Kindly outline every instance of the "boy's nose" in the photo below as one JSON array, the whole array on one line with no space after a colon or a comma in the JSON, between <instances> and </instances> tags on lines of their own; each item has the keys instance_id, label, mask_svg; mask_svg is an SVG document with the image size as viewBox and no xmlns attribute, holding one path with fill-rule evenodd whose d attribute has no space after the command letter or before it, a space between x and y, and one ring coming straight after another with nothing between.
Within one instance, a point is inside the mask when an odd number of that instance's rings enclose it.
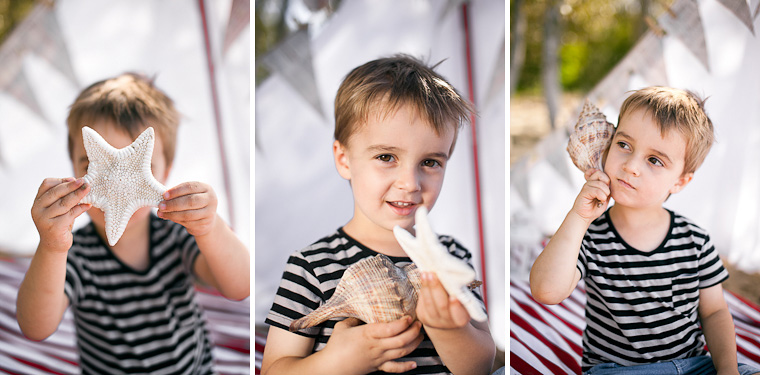
<instances>
[{"instance_id":1,"label":"boy's nose","mask_svg":"<svg viewBox=\"0 0 760 375\"><path fill-rule=\"evenodd\" d=\"M396 187L403 190L413 192L421 189L419 172L416 167L404 167L400 169L395 183Z\"/></svg>"},{"instance_id":2,"label":"boy's nose","mask_svg":"<svg viewBox=\"0 0 760 375\"><path fill-rule=\"evenodd\" d=\"M634 158L630 158L623 163L622 168L624 172L629 173L635 176L639 176L639 166L637 162Z\"/></svg>"}]
</instances>

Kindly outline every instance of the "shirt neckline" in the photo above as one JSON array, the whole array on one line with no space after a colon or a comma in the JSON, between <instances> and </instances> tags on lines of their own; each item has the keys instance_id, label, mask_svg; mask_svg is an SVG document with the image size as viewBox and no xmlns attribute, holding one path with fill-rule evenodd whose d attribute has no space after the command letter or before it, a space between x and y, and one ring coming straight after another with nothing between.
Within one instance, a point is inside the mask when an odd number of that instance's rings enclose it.
<instances>
[{"instance_id":1,"label":"shirt neckline","mask_svg":"<svg viewBox=\"0 0 760 375\"><path fill-rule=\"evenodd\" d=\"M368 247L349 235L344 231L343 227L339 227L337 231L342 236L347 239L350 244L355 246L359 248L363 252L368 253L369 256L382 255L388 257L391 261L395 263L404 262L412 262L411 258L407 256L392 256L381 253L372 249Z\"/></svg>"},{"instance_id":2,"label":"shirt neckline","mask_svg":"<svg viewBox=\"0 0 760 375\"><path fill-rule=\"evenodd\" d=\"M155 262L153 251L153 226L154 220L158 220L158 217L151 213L150 212L149 217L148 246L149 258L148 266L143 270L138 270L124 263L113 251L111 247L107 245L106 241L99 235L92 221L90 222L91 228L101 246L105 249L107 255L114 260L124 269L131 273L139 275L147 275L154 266Z\"/></svg>"},{"instance_id":3,"label":"shirt neckline","mask_svg":"<svg viewBox=\"0 0 760 375\"><path fill-rule=\"evenodd\" d=\"M611 208L610 206L604 214L603 220L607 222L611 231L612 231L614 235L626 249L637 253L646 256L653 254L664 252L666 243L671 239L673 230L675 225L675 216L674 212L666 208L664 208L669 214L670 218L668 230L665 237L657 247L650 251L643 251L636 248L627 243L617 230L614 225L609 214Z\"/></svg>"}]
</instances>

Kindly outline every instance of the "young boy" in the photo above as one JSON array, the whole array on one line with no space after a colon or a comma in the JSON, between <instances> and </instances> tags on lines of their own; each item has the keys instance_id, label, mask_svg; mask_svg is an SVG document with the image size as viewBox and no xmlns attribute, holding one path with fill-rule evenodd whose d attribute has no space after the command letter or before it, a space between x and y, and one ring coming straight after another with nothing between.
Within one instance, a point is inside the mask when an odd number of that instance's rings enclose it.
<instances>
[{"instance_id":1,"label":"young boy","mask_svg":"<svg viewBox=\"0 0 760 375\"><path fill-rule=\"evenodd\" d=\"M88 158L83 145L81 130L84 124L94 129L116 148L126 147L148 126L154 127L157 136L152 156L152 171L158 182L165 183L173 161L179 117L172 101L149 80L137 74L125 74L93 84L84 90L72 105L67 121L69 150L76 178L47 178L41 185L32 208L32 216L40 236L40 242L18 294L17 317L22 332L32 340L43 340L56 330L67 307L72 305L82 373L212 373L211 346L207 336L203 314L194 298L194 278L218 289L227 298L239 300L249 296L249 252L216 213L217 199L211 186L198 182L183 183L166 191L156 217L149 208L139 209L131 218L119 241L113 246L107 246L103 211L79 203L91 188L81 179L87 172ZM74 219L87 210L91 223L72 234L71 229Z\"/></svg>"},{"instance_id":2,"label":"young boy","mask_svg":"<svg viewBox=\"0 0 760 375\"><path fill-rule=\"evenodd\" d=\"M316 327L293 333L288 331L289 323L311 312L330 298L346 268L364 258L383 253L398 265L409 263L409 259L394 237L392 230L396 224L413 233L414 213L418 207L432 208L440 191L447 162L452 152L460 122L469 118L470 106L442 77L416 59L401 55L369 62L353 70L340 85L335 101L336 124L333 151L337 172L350 183L354 201L354 215L345 226L290 257L272 308L266 320L270 327L262 365L262 374L364 374L375 371L398 373L410 371L421 374L487 374L493 364L495 349L487 324L472 321L461 303L449 297L438 280L430 274L424 275L416 312L418 321L406 316L389 323L360 324L357 319L332 319ZM441 240L451 253L465 261L470 261L470 253L450 237L442 236Z\"/></svg>"},{"instance_id":3,"label":"young boy","mask_svg":"<svg viewBox=\"0 0 760 375\"><path fill-rule=\"evenodd\" d=\"M728 276L707 233L687 219L661 206L670 195L681 191L692 179L695 171L703 161L713 143L713 126L704 109L704 101L691 92L671 88L651 87L636 91L626 99L621 108L618 125L606 157L604 171L590 170L585 173L586 182L563 223L533 265L530 276L532 296L541 303L556 304L568 297L582 277L585 281L587 297L582 366L585 374L693 374L710 373L731 374L751 374L759 371L743 365L738 365L733 321L723 297L721 284ZM606 211L609 198L614 198L615 204ZM704 351L705 339L713 359Z\"/></svg>"}]
</instances>

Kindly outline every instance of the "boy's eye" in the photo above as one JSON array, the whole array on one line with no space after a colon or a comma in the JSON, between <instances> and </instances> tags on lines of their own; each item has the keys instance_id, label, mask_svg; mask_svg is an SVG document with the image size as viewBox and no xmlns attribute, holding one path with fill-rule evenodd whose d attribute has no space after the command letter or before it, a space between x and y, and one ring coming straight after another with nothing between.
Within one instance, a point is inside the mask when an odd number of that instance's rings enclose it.
<instances>
[{"instance_id":1,"label":"boy's eye","mask_svg":"<svg viewBox=\"0 0 760 375\"><path fill-rule=\"evenodd\" d=\"M432 168L434 167L441 166L441 163L436 160L430 159L426 159L428 160L424 160L422 163L423 166Z\"/></svg>"},{"instance_id":2,"label":"boy's eye","mask_svg":"<svg viewBox=\"0 0 760 375\"><path fill-rule=\"evenodd\" d=\"M649 159L648 157L648 161L652 164L656 166L664 166L664 165L658 158L654 157L650 157Z\"/></svg>"},{"instance_id":3,"label":"boy's eye","mask_svg":"<svg viewBox=\"0 0 760 375\"><path fill-rule=\"evenodd\" d=\"M616 144L621 148L627 150L631 147L626 143L622 141L620 141Z\"/></svg>"},{"instance_id":4,"label":"boy's eye","mask_svg":"<svg viewBox=\"0 0 760 375\"><path fill-rule=\"evenodd\" d=\"M394 160L394 158L392 155L388 154L381 154L383 155L379 155L375 158L377 159L384 162L390 162Z\"/></svg>"}]
</instances>

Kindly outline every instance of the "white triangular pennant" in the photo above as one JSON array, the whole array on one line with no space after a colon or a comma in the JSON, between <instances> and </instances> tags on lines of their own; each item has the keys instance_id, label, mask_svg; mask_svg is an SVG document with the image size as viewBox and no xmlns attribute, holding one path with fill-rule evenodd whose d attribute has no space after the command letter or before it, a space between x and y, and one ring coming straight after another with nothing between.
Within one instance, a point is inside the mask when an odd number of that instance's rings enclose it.
<instances>
[{"instance_id":1,"label":"white triangular pennant","mask_svg":"<svg viewBox=\"0 0 760 375\"><path fill-rule=\"evenodd\" d=\"M33 112L42 118L45 118L44 112L38 102L31 86L22 69L4 89L2 90L8 93L15 99L27 107Z\"/></svg>"},{"instance_id":2,"label":"white triangular pennant","mask_svg":"<svg viewBox=\"0 0 760 375\"><path fill-rule=\"evenodd\" d=\"M671 12L667 12L658 19L659 24L661 25L668 35L672 35L682 41L685 45L704 66L709 71L710 69L704 29L702 21L700 16L697 2L693 0L679 0L671 8Z\"/></svg>"},{"instance_id":3,"label":"white triangular pennant","mask_svg":"<svg viewBox=\"0 0 760 375\"><path fill-rule=\"evenodd\" d=\"M720 3L730 10L738 19L744 23L754 36L754 30L752 18L750 11L749 5L746 0L718 0L719 4Z\"/></svg>"},{"instance_id":4,"label":"white triangular pennant","mask_svg":"<svg viewBox=\"0 0 760 375\"><path fill-rule=\"evenodd\" d=\"M233 0L230 10L230 12L224 37L222 54L225 55L228 49L238 37L243 30L250 25L250 1L246 0Z\"/></svg>"},{"instance_id":5,"label":"white triangular pennant","mask_svg":"<svg viewBox=\"0 0 760 375\"><path fill-rule=\"evenodd\" d=\"M280 75L324 118L325 114L323 112L315 77L312 60L311 45L307 29L305 28L297 31L290 35L278 46L268 54L262 58L262 62L266 67Z\"/></svg>"}]
</instances>

